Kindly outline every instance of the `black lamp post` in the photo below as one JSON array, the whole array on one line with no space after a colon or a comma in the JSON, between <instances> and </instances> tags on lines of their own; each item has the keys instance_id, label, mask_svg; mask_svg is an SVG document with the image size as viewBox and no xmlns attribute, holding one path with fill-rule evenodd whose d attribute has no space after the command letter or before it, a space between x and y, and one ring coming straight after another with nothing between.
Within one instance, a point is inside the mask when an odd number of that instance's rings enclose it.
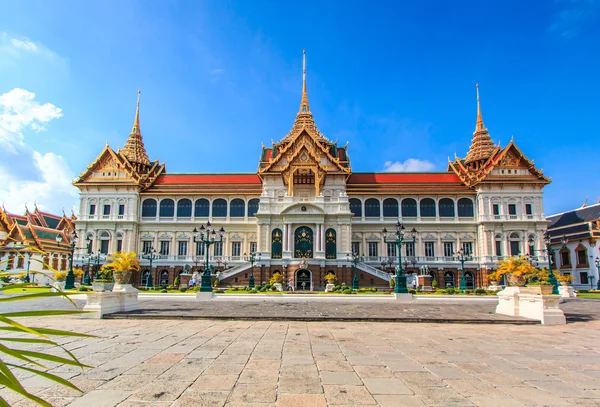
<instances>
[{"instance_id":1,"label":"black lamp post","mask_svg":"<svg viewBox=\"0 0 600 407\"><path fill-rule=\"evenodd\" d=\"M92 244L92 240L90 236L86 239L86 248L85 248L88 253L88 260L87 269L85 270L82 284L87 286L91 285L90 276L90 266L92 255L92 253L89 253L89 249L91 244Z\"/></svg>"},{"instance_id":2,"label":"black lamp post","mask_svg":"<svg viewBox=\"0 0 600 407\"><path fill-rule=\"evenodd\" d=\"M253 272L254 268L254 262L256 261L260 261L260 254L258 254L258 257L255 257L256 253L251 251L250 255L250 259L249 260L251 264L249 282L248 287L252 290L255 286L255 281ZM246 256L246 253L244 253L244 256Z\"/></svg>"},{"instance_id":3,"label":"black lamp post","mask_svg":"<svg viewBox=\"0 0 600 407\"><path fill-rule=\"evenodd\" d=\"M353 274L352 289L354 290L358 290L359 288L359 280L357 274L357 264L360 262L364 261L364 256L360 256L356 253L352 253L352 255L348 254L347 255L347 260L352 262L353 264Z\"/></svg>"},{"instance_id":4,"label":"black lamp post","mask_svg":"<svg viewBox=\"0 0 600 407\"><path fill-rule=\"evenodd\" d=\"M396 227L396 240L390 241L383 239L388 243L392 243L396 245L398 258L398 266L396 272L396 281L395 288L394 292L398 294L401 293L408 293L408 290L406 280L406 276L404 272L402 263L401 252L402 246L409 242L414 244L416 241L416 230L414 227L411 231L412 236L405 236L404 232L405 228L400 222L397 222ZM384 235L388 233L387 229L384 228L383 231ZM410 239L410 242L405 241L406 239Z\"/></svg>"},{"instance_id":5,"label":"black lamp post","mask_svg":"<svg viewBox=\"0 0 600 407\"><path fill-rule=\"evenodd\" d=\"M469 254L465 254L463 250L462 249L460 250L454 254L455 259L461 262L461 274L459 282L459 289L461 290L465 290L467 289L466 284L465 272L464 267L464 262L472 260L474 258Z\"/></svg>"},{"instance_id":6,"label":"black lamp post","mask_svg":"<svg viewBox=\"0 0 600 407\"><path fill-rule=\"evenodd\" d=\"M194 228L193 231L194 241L199 245L203 245L204 247L206 258L206 263L205 268L202 274L201 281L200 292L212 292L211 276L210 272L211 268L209 264L209 247L215 243L219 243L223 241L223 236L225 231L223 227L217 232L208 221L206 225L201 225L198 229Z\"/></svg>"},{"instance_id":7,"label":"black lamp post","mask_svg":"<svg viewBox=\"0 0 600 407\"><path fill-rule=\"evenodd\" d=\"M552 269L552 261L554 250L551 246L551 237L546 230L544 235L544 239L546 247L546 251L548 256L548 277L549 282L552 286L552 294L559 294L558 289L558 283ZM543 251L543 249L534 249L535 243L534 238L531 238L527 241L530 247L531 253L535 254L536 251ZM565 246L567 242L564 236L561 240Z\"/></svg>"},{"instance_id":8,"label":"black lamp post","mask_svg":"<svg viewBox=\"0 0 600 407\"><path fill-rule=\"evenodd\" d=\"M597 289L600 290L600 258L598 257L596 257L595 260L595 265L596 265L599 276L597 284Z\"/></svg>"},{"instance_id":9,"label":"black lamp post","mask_svg":"<svg viewBox=\"0 0 600 407\"><path fill-rule=\"evenodd\" d=\"M155 249L151 246L141 257L145 259L149 260L150 265L150 269L147 277L145 283L145 288L149 289L153 287L152 268L152 261L160 258L160 254L157 254Z\"/></svg>"},{"instance_id":10,"label":"black lamp post","mask_svg":"<svg viewBox=\"0 0 600 407\"><path fill-rule=\"evenodd\" d=\"M69 270L66 276L64 290L76 288L74 284L75 282L75 277L73 271L73 257L75 249L76 243L77 235L76 231L73 231L72 237L70 245L68 245L69 249ZM63 240L61 234L56 236L57 244L60 248L62 240Z\"/></svg>"}]
</instances>

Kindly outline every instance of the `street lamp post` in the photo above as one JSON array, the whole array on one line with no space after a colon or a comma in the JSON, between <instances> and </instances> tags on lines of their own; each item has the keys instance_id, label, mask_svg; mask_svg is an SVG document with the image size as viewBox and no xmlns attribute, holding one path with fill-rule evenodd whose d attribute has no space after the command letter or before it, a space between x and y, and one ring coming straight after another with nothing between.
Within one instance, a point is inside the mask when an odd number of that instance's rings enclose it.
<instances>
[{"instance_id":1,"label":"street lamp post","mask_svg":"<svg viewBox=\"0 0 600 407\"><path fill-rule=\"evenodd\" d=\"M92 255L92 253L89 253L89 249L91 244L92 244L92 239L89 235L86 240L86 248L85 248L88 253L88 256L87 269L85 270L82 284L86 286L87 286L91 285L90 276L90 270Z\"/></svg>"},{"instance_id":2,"label":"street lamp post","mask_svg":"<svg viewBox=\"0 0 600 407\"><path fill-rule=\"evenodd\" d=\"M364 261L364 256L360 256L356 253L352 253L352 255L348 254L347 255L347 260L352 262L353 264L353 274L352 289L354 290L358 290L359 288L359 280L357 274L357 264L360 262Z\"/></svg>"},{"instance_id":3,"label":"street lamp post","mask_svg":"<svg viewBox=\"0 0 600 407\"><path fill-rule=\"evenodd\" d=\"M155 249L151 246L141 257L145 259L149 260L150 268L148 275L147 279L146 277L145 288L149 289L153 287L152 268L152 264L154 262L152 261L160 258L160 254L157 254Z\"/></svg>"},{"instance_id":4,"label":"street lamp post","mask_svg":"<svg viewBox=\"0 0 600 407\"><path fill-rule=\"evenodd\" d=\"M461 262L461 274L459 282L459 289L461 290L465 290L467 289L466 282L464 266L465 261L469 261L473 259L472 255L468 254L465 254L463 250L462 249L455 253L454 255L455 259Z\"/></svg>"},{"instance_id":5,"label":"street lamp post","mask_svg":"<svg viewBox=\"0 0 600 407\"><path fill-rule=\"evenodd\" d=\"M76 231L73 231L72 237L70 245L68 245L69 249L69 270L66 276L64 290L76 288L74 284L75 282L75 277L73 271L73 257L75 249L76 243L77 235ZM57 244L60 248L62 240L63 240L61 234L56 236Z\"/></svg>"},{"instance_id":6,"label":"street lamp post","mask_svg":"<svg viewBox=\"0 0 600 407\"><path fill-rule=\"evenodd\" d=\"M558 282L553 272L552 267L552 261L554 250L551 246L551 237L546 230L544 237L544 241L546 246L545 250L548 256L548 277L549 282L552 286L552 294L559 294L558 289ZM531 253L535 254L536 251L544 251L544 249L535 249L535 242L533 238L531 238L527 241L530 247ZM567 241L564 236L561 240L565 246Z\"/></svg>"},{"instance_id":7,"label":"street lamp post","mask_svg":"<svg viewBox=\"0 0 600 407\"><path fill-rule=\"evenodd\" d=\"M193 231L194 241L198 244L204 246L206 258L206 264L201 277L201 281L200 292L212 292L212 288L210 271L211 267L209 264L209 247L216 243L221 243L223 240L223 236L225 231L223 227L217 232L208 221L206 225L201 225L198 229L194 228Z\"/></svg>"},{"instance_id":8,"label":"street lamp post","mask_svg":"<svg viewBox=\"0 0 600 407\"><path fill-rule=\"evenodd\" d=\"M397 222L396 227L396 240L390 241L384 240L388 243L396 244L396 248L398 257L398 266L396 272L396 282L394 292L398 294L402 293L407 294L408 290L406 280L406 276L403 269L401 254L402 246L408 243L416 243L416 230L414 227L411 231L412 236L405 236L404 232L405 228L400 222ZM383 229L384 236L388 233L387 229ZM409 242L405 240L410 239Z\"/></svg>"},{"instance_id":9,"label":"street lamp post","mask_svg":"<svg viewBox=\"0 0 600 407\"><path fill-rule=\"evenodd\" d=\"M252 290L255 286L255 282L254 275L253 270L254 272L254 265L255 261L260 261L260 254L258 254L258 257L255 257L256 253L251 251L250 255L250 259L249 260L251 264L249 282L248 287ZM246 253L244 253L244 256L246 256Z\"/></svg>"},{"instance_id":10,"label":"street lamp post","mask_svg":"<svg viewBox=\"0 0 600 407\"><path fill-rule=\"evenodd\" d=\"M598 272L598 283L597 289L600 290L600 257L596 257L596 260L594 260L594 263L596 263L596 269Z\"/></svg>"}]
</instances>

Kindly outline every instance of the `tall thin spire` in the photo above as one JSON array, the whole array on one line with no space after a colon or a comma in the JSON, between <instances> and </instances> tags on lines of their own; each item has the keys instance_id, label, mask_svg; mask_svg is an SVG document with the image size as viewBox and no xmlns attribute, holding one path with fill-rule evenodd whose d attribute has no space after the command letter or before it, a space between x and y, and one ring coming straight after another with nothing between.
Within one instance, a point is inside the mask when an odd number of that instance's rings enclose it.
<instances>
[{"instance_id":1,"label":"tall thin spire","mask_svg":"<svg viewBox=\"0 0 600 407\"><path fill-rule=\"evenodd\" d=\"M477 115L476 126L470 148L464 163L477 162L489 158L495 148L487 129L484 125L481 113L480 102L479 87L476 83L477 107Z\"/></svg>"},{"instance_id":2,"label":"tall thin spire","mask_svg":"<svg viewBox=\"0 0 600 407\"><path fill-rule=\"evenodd\" d=\"M133 127L128 139L123 148L122 153L131 163L137 165L137 171L143 171L143 167L150 165L150 161L146 152L142 138L139 120L140 96L140 92L138 89L138 95L135 118Z\"/></svg>"},{"instance_id":3,"label":"tall thin spire","mask_svg":"<svg viewBox=\"0 0 600 407\"><path fill-rule=\"evenodd\" d=\"M302 95L299 114L300 113L306 113L310 112L310 108L309 108L307 92L306 85L306 52L307 51L303 50L303 82Z\"/></svg>"},{"instance_id":4,"label":"tall thin spire","mask_svg":"<svg viewBox=\"0 0 600 407\"><path fill-rule=\"evenodd\" d=\"M134 133L137 131L139 134L140 130L139 117L140 97L140 90L138 90L138 96L137 103L136 112L133 129L132 128L132 133Z\"/></svg>"},{"instance_id":5,"label":"tall thin spire","mask_svg":"<svg viewBox=\"0 0 600 407\"><path fill-rule=\"evenodd\" d=\"M478 84L476 84L477 104L477 114L476 127L476 131L484 129L484 125L481 113L480 102L479 88Z\"/></svg>"}]
</instances>

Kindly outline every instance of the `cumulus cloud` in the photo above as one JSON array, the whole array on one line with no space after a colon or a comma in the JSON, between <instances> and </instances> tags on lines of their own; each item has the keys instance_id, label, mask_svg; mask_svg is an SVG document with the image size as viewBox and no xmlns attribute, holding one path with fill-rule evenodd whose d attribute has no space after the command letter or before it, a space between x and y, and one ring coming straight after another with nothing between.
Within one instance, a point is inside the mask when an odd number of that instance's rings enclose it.
<instances>
[{"instance_id":1,"label":"cumulus cloud","mask_svg":"<svg viewBox=\"0 0 600 407\"><path fill-rule=\"evenodd\" d=\"M35 100L35 93L22 89L16 88L0 96L0 199L9 211L22 212L26 202L37 202L40 209L58 213L65 207L68 211L77 200L78 191L71 184L73 173L62 156L53 152L40 153L26 143L26 135L31 132L35 134L44 131L52 120L62 117L62 110L51 103L41 104Z\"/></svg>"},{"instance_id":2,"label":"cumulus cloud","mask_svg":"<svg viewBox=\"0 0 600 407\"><path fill-rule=\"evenodd\" d=\"M403 162L397 161L394 162L390 161L386 161L384 164L384 172L425 172L434 170L435 166L434 164L427 160L423 160L410 158Z\"/></svg>"}]
</instances>

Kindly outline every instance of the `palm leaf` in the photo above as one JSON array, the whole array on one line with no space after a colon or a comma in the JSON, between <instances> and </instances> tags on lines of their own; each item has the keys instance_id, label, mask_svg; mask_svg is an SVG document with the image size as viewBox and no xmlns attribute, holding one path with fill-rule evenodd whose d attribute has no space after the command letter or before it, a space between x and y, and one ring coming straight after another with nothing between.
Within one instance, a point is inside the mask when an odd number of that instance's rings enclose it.
<instances>
[{"instance_id":1,"label":"palm leaf","mask_svg":"<svg viewBox=\"0 0 600 407\"><path fill-rule=\"evenodd\" d=\"M0 298L0 302L10 302L26 300L44 297L67 296L70 294L61 291L59 292L41 292L35 293L4 298ZM73 293L69 295L76 295Z\"/></svg>"},{"instance_id":2,"label":"palm leaf","mask_svg":"<svg viewBox=\"0 0 600 407\"><path fill-rule=\"evenodd\" d=\"M71 383L67 380L59 376L46 372L35 369L8 363L5 365L11 367L20 369L25 370L53 381L65 386L71 388L80 392L84 392L76 386Z\"/></svg>"},{"instance_id":3,"label":"palm leaf","mask_svg":"<svg viewBox=\"0 0 600 407\"><path fill-rule=\"evenodd\" d=\"M85 365L80 362L76 359L75 361L61 357L49 354L38 352L22 350L19 352L23 355L39 359L47 360L52 362L65 364L75 366L86 367L91 368L92 366Z\"/></svg>"},{"instance_id":4,"label":"palm leaf","mask_svg":"<svg viewBox=\"0 0 600 407\"><path fill-rule=\"evenodd\" d=\"M90 311L76 310L38 310L36 311L27 311L7 313L1 314L5 317L9 317L13 318L17 317L48 316L66 315L75 314L81 314L90 313Z\"/></svg>"},{"instance_id":5,"label":"palm leaf","mask_svg":"<svg viewBox=\"0 0 600 407\"><path fill-rule=\"evenodd\" d=\"M27 356L23 356L23 351L9 348L2 344L0 344L0 352L6 353L8 355L18 359L26 361L26 362L34 364L41 367L45 368L45 366L33 360L26 357Z\"/></svg>"},{"instance_id":6,"label":"palm leaf","mask_svg":"<svg viewBox=\"0 0 600 407\"><path fill-rule=\"evenodd\" d=\"M7 379L5 375L0 375L0 385L4 385L7 388L31 400L36 402L44 407L54 407L44 400L28 392L22 387L18 381L14 382ZM0 361L3 366L5 364Z\"/></svg>"},{"instance_id":7,"label":"palm leaf","mask_svg":"<svg viewBox=\"0 0 600 407\"><path fill-rule=\"evenodd\" d=\"M0 407L10 407L10 406L0 395Z\"/></svg>"},{"instance_id":8,"label":"palm leaf","mask_svg":"<svg viewBox=\"0 0 600 407\"><path fill-rule=\"evenodd\" d=\"M90 338L94 338L97 336L68 331L59 330L47 328L41 328L35 327L37 328L29 328L35 330L37 333L45 335L64 336L85 337ZM22 329L11 327L0 327L0 330L8 331L13 332L22 332Z\"/></svg>"},{"instance_id":9,"label":"palm leaf","mask_svg":"<svg viewBox=\"0 0 600 407\"><path fill-rule=\"evenodd\" d=\"M1 314L0 315L0 322L3 322L13 327L25 332L38 336L44 337L46 336L37 332L33 329L25 326L17 322L5 317Z\"/></svg>"}]
</instances>

